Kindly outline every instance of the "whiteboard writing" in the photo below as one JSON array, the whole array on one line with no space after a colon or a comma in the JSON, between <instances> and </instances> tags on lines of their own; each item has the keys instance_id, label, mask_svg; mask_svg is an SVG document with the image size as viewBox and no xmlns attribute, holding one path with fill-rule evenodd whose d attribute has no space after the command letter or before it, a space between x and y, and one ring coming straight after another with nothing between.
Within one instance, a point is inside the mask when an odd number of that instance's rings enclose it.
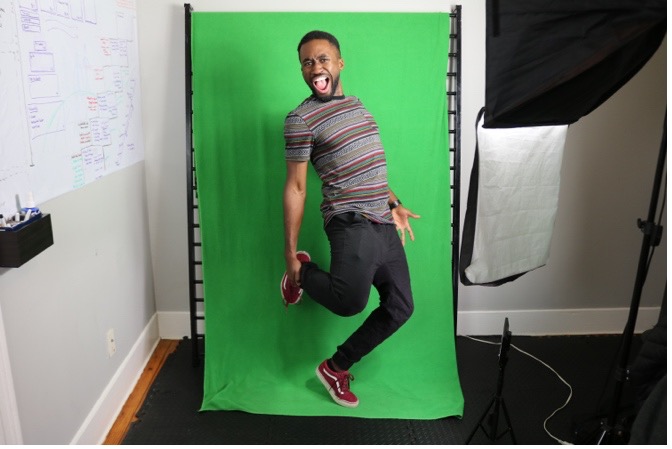
<instances>
[{"instance_id":1,"label":"whiteboard writing","mask_svg":"<svg viewBox=\"0 0 672 449\"><path fill-rule=\"evenodd\" d=\"M135 2L131 0L0 0L0 213L10 215L18 209L28 192L32 192L37 204L86 185L106 175L144 159L141 119L139 70Z\"/></svg>"}]
</instances>

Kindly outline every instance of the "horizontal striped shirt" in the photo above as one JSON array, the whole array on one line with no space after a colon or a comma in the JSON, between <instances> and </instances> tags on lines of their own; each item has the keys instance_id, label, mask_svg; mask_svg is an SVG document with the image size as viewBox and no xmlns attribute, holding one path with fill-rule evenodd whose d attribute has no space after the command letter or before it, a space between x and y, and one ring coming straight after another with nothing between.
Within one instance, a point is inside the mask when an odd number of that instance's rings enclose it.
<instances>
[{"instance_id":1,"label":"horizontal striped shirt","mask_svg":"<svg viewBox=\"0 0 672 449\"><path fill-rule=\"evenodd\" d=\"M331 101L323 102L311 96L286 116L284 130L286 160L301 162L310 160L322 182L323 201L321 205L321 210L326 226L332 217L338 214L348 212L358 212L375 223L394 223L388 204L389 191L385 156L377 125L373 117L364 107L358 98L351 96L346 97L334 97Z\"/></svg>"}]
</instances>

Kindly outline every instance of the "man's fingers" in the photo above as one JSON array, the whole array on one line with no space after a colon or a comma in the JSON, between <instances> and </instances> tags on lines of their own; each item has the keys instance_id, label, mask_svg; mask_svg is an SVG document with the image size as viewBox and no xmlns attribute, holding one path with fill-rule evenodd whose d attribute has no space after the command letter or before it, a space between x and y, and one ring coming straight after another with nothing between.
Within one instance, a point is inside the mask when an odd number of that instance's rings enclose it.
<instances>
[{"instance_id":1,"label":"man's fingers","mask_svg":"<svg viewBox=\"0 0 672 449\"><path fill-rule=\"evenodd\" d=\"M405 233L403 228L398 226L396 228L400 237L402 244L403 247L405 243Z\"/></svg>"}]
</instances>

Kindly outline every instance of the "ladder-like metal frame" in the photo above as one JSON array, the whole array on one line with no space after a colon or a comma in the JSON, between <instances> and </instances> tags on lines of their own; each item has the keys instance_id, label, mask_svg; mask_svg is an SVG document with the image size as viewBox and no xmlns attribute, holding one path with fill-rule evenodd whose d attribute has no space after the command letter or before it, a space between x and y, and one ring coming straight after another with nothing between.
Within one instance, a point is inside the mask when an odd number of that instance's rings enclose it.
<instances>
[{"instance_id":1,"label":"ladder-like metal frame","mask_svg":"<svg viewBox=\"0 0 672 449\"><path fill-rule=\"evenodd\" d=\"M189 292L192 362L194 366L199 366L204 355L205 337L203 329L205 321L200 231L197 186L193 142L193 126L192 122L193 104L191 37L192 9L191 4L184 4L185 14L185 84L186 118L187 192L189 271ZM450 186L451 191L452 289L453 294L454 332L457 328L458 283L460 220L460 163L461 119L460 115L461 79L461 6L457 5L450 14L451 26L449 50L449 65L447 75L447 88L449 131L450 171L451 175Z\"/></svg>"},{"instance_id":2,"label":"ladder-like metal frame","mask_svg":"<svg viewBox=\"0 0 672 449\"><path fill-rule=\"evenodd\" d=\"M186 112L187 194L188 238L189 264L189 283L190 327L192 350L192 362L194 366L198 366L204 354L205 335L203 330L204 324L204 303L202 269L202 260L198 203L197 182L195 168L195 158L193 144L193 126L192 119L193 109L192 98L193 94L192 79L191 28L191 17L192 9L190 4L185 4L185 90Z\"/></svg>"},{"instance_id":3,"label":"ladder-like metal frame","mask_svg":"<svg viewBox=\"0 0 672 449\"><path fill-rule=\"evenodd\" d=\"M461 138L461 5L456 5L450 15L451 25L450 29L448 80L447 86L449 127L450 167L451 179L450 183L451 193L451 208L452 280L454 331L457 332L457 326L459 271L460 225Z\"/></svg>"}]
</instances>

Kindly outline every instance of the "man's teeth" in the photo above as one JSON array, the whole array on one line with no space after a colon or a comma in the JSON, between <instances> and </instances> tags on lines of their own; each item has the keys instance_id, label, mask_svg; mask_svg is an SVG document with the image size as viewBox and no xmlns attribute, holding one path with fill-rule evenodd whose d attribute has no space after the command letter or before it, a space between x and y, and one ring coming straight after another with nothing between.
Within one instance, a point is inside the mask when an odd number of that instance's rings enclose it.
<instances>
[{"instance_id":1,"label":"man's teeth","mask_svg":"<svg viewBox=\"0 0 672 449\"><path fill-rule=\"evenodd\" d=\"M320 91L326 91L326 90L328 86L328 77L323 75L324 76L319 76L314 78L313 81L313 85Z\"/></svg>"}]
</instances>

